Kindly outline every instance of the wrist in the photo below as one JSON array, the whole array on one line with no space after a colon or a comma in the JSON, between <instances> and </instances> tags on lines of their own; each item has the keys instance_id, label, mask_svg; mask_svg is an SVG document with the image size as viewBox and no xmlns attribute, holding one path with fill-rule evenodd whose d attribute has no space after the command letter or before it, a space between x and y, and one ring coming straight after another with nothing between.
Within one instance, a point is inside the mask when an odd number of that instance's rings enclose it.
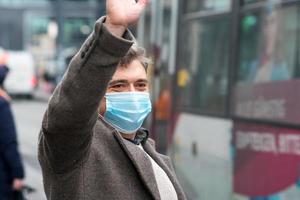
<instances>
[{"instance_id":1,"label":"wrist","mask_svg":"<svg viewBox=\"0 0 300 200\"><path fill-rule=\"evenodd\" d=\"M109 32L118 37L122 37L125 32L127 28L127 26L123 25L117 25L110 22L109 18L107 18L104 24L109 31Z\"/></svg>"}]
</instances>

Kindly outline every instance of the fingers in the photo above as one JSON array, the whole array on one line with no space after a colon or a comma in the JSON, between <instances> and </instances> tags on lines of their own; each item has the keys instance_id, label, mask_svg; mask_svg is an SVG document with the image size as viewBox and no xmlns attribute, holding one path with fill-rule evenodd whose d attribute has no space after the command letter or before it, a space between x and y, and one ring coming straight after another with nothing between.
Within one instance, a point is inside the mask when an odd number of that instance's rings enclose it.
<instances>
[{"instance_id":1,"label":"fingers","mask_svg":"<svg viewBox=\"0 0 300 200\"><path fill-rule=\"evenodd\" d=\"M151 0L136 0L137 3L148 4L150 1Z\"/></svg>"},{"instance_id":2,"label":"fingers","mask_svg":"<svg viewBox=\"0 0 300 200\"><path fill-rule=\"evenodd\" d=\"M141 10L144 10L147 5L149 4L150 0L138 0L137 2L137 6L140 7Z\"/></svg>"}]
</instances>

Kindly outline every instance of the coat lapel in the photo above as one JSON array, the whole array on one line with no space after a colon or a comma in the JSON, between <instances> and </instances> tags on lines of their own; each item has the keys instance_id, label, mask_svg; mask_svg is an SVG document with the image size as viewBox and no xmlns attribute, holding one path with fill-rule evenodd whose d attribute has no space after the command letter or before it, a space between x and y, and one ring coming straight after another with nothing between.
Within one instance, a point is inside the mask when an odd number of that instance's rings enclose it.
<instances>
[{"instance_id":1,"label":"coat lapel","mask_svg":"<svg viewBox=\"0 0 300 200\"><path fill-rule=\"evenodd\" d=\"M152 195L155 200L160 200L160 195L157 186L154 173L153 171L151 162L145 153L142 150L136 149L139 148L130 142L122 138L122 137L119 133L115 131L114 134L117 140L125 151L135 167L142 181L148 189Z\"/></svg>"},{"instance_id":2,"label":"coat lapel","mask_svg":"<svg viewBox=\"0 0 300 200\"><path fill-rule=\"evenodd\" d=\"M153 146L148 142L146 142L143 146L145 150L151 157L165 172L169 178L173 185L176 191L178 198L178 200L185 199L186 199L184 193L181 188L181 187L178 182L176 177L175 176L174 172L172 172L168 166L165 163L158 155L157 157L157 152L155 152L155 150Z\"/></svg>"}]
</instances>

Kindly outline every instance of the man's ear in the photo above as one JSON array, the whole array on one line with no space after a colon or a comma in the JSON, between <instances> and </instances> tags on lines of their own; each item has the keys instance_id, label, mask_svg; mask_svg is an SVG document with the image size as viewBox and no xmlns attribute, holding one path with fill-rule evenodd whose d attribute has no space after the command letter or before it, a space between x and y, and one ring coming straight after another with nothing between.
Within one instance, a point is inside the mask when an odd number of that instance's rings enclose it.
<instances>
[{"instance_id":1,"label":"man's ear","mask_svg":"<svg viewBox=\"0 0 300 200\"><path fill-rule=\"evenodd\" d=\"M100 102L100 104L98 112L100 115L104 116L104 114L106 111L106 101L105 97L103 97Z\"/></svg>"}]
</instances>

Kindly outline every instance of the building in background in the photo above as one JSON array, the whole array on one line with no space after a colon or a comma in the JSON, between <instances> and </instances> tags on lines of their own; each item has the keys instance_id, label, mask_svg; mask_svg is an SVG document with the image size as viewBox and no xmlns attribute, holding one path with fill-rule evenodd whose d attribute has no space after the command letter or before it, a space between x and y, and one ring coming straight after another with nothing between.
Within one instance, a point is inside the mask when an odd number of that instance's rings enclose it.
<instances>
[{"instance_id":1,"label":"building in background","mask_svg":"<svg viewBox=\"0 0 300 200\"><path fill-rule=\"evenodd\" d=\"M294 0L173 0L154 0L138 27L138 41L145 47L155 63L150 68L149 75L153 83L152 94L155 105L151 122L151 131L159 149L171 155L176 171L189 199L202 200L298 200L300 196L300 124L300 90L300 0ZM162 111L166 112L169 108L170 115L161 115Z\"/></svg>"},{"instance_id":2,"label":"building in background","mask_svg":"<svg viewBox=\"0 0 300 200\"><path fill-rule=\"evenodd\" d=\"M95 20L104 13L104 1L100 0L0 0L0 27L1 31L0 38L0 46L9 51L26 51L32 53L35 58L37 73L42 74L46 73L46 79L55 79L57 74L61 75L65 69L66 61L72 56L88 35L92 31Z\"/></svg>"},{"instance_id":3,"label":"building in background","mask_svg":"<svg viewBox=\"0 0 300 200\"><path fill-rule=\"evenodd\" d=\"M62 36L59 39L64 47L68 47L76 45L78 46L90 31L95 19L103 14L104 10L103 5L103 1L89 0L0 0L0 25L1 31L0 40L0 44L3 48L13 50L23 50L31 47L32 46L37 46L38 41L37 37L47 36L50 37L55 37ZM61 36L57 29L62 23L61 32Z\"/></svg>"}]
</instances>

